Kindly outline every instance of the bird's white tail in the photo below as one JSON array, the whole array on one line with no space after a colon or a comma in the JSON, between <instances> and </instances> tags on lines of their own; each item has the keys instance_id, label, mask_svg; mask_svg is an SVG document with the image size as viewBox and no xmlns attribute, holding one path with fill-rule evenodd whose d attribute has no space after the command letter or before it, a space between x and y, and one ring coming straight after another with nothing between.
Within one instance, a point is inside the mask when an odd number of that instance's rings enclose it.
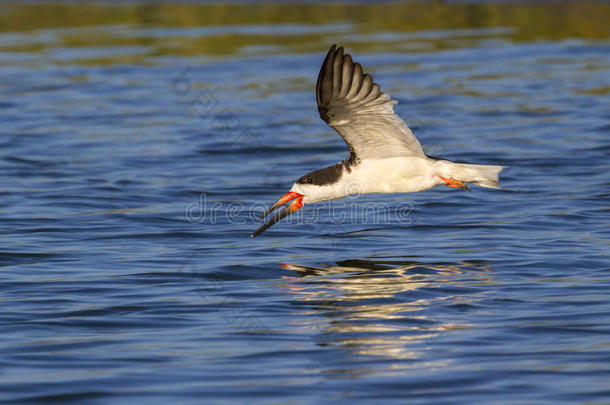
<instances>
[{"instance_id":1,"label":"bird's white tail","mask_svg":"<svg viewBox=\"0 0 610 405\"><path fill-rule=\"evenodd\" d=\"M454 178L461 181L478 185L484 187L497 189L501 189L498 182L498 175L505 166L486 165L466 164L454 163Z\"/></svg>"},{"instance_id":2,"label":"bird's white tail","mask_svg":"<svg viewBox=\"0 0 610 405\"><path fill-rule=\"evenodd\" d=\"M504 166L466 164L456 163L446 160L438 160L435 165L435 170L438 175L451 179L467 183L475 184L484 187L497 189L501 189L498 183L498 176L501 170L505 168Z\"/></svg>"}]
</instances>

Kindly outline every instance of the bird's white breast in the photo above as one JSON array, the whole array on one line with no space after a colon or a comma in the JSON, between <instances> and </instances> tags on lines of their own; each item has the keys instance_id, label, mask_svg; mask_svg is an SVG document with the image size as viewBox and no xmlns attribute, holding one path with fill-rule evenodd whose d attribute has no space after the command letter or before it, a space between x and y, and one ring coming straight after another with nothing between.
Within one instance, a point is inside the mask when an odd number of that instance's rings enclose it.
<instances>
[{"instance_id":1,"label":"bird's white breast","mask_svg":"<svg viewBox=\"0 0 610 405\"><path fill-rule=\"evenodd\" d=\"M431 163L429 159L420 157L393 157L395 158L375 159L369 159L363 160L347 174L342 178L342 182L352 183L354 188L361 188L363 193L388 193L415 192L424 190L438 185L438 180L433 174Z\"/></svg>"}]
</instances>

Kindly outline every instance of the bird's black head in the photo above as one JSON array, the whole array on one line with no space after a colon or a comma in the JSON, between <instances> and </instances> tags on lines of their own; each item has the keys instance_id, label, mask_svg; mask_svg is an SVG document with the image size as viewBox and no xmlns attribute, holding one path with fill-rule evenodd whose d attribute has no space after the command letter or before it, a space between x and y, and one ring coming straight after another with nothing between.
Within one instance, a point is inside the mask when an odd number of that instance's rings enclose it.
<instances>
[{"instance_id":1,"label":"bird's black head","mask_svg":"<svg viewBox=\"0 0 610 405\"><path fill-rule=\"evenodd\" d=\"M321 186L328 185L335 183L342 177L344 169L343 161L334 165L318 170L311 172L300 178L296 181L296 184L308 184Z\"/></svg>"}]
</instances>

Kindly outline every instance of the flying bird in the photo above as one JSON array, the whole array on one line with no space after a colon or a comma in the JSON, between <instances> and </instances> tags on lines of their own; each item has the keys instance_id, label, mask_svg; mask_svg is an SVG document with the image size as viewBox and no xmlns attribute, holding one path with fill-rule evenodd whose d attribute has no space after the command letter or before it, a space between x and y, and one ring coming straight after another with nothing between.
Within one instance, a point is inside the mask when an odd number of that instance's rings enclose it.
<instances>
[{"instance_id":1,"label":"flying bird","mask_svg":"<svg viewBox=\"0 0 610 405\"><path fill-rule=\"evenodd\" d=\"M281 206L288 204L254 232L250 237L255 237L285 217L308 204L345 197L356 192L363 193L410 193L422 191L441 185L459 189L469 190L467 183L498 189L498 174L505 166L463 164L425 155L419 142L403 120L392 109L397 102L381 90L370 74L364 73L361 65L354 62L349 54L345 53L343 48L332 45L323 63L317 80L316 97L320 117L343 138L349 149L349 157L338 163L302 176L294 183L291 189L263 213L261 220Z\"/></svg>"}]
</instances>

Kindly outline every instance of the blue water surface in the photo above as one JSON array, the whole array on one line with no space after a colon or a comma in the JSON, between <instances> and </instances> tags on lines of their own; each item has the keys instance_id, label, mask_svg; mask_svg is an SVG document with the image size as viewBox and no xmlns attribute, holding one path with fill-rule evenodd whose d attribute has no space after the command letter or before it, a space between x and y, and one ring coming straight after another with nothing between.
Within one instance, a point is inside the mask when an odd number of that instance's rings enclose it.
<instances>
[{"instance_id":1,"label":"blue water surface","mask_svg":"<svg viewBox=\"0 0 610 405\"><path fill-rule=\"evenodd\" d=\"M0 44L21 44L22 49L0 48L0 303L0 402L115 403L362 403L602 403L610 400L609 127L610 48L607 41L577 38L519 41L506 38L511 27L434 30L406 33L362 31L347 20L326 24L280 24L176 28L151 25L60 27L0 34ZM326 50L333 43L345 43L348 50L400 104L396 108L430 154L460 161L508 166L500 178L505 190L439 188L415 194L368 195L307 208L252 240L259 213L289 189L296 177L343 159L348 151L340 138L318 118L314 92L316 77ZM277 35L278 45L244 46L228 54L175 55L154 51L154 38L172 36L181 41L220 35ZM141 45L69 45L62 36L83 37L117 31L126 38L142 38ZM301 52L285 43L294 33L315 36ZM437 38L460 45L430 50L429 40ZM379 214L363 209L383 201ZM384 45L405 42L404 51Z\"/></svg>"}]
</instances>

